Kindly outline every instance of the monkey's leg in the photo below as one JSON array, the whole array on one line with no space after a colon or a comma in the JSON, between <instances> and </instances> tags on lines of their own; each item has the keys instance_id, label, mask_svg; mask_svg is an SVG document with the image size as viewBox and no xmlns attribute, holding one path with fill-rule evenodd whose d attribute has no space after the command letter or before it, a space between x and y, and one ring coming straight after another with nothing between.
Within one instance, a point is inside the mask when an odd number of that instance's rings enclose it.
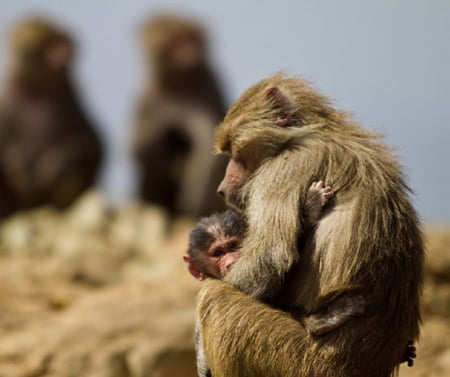
<instances>
[{"instance_id":1,"label":"monkey's leg","mask_svg":"<svg viewBox=\"0 0 450 377\"><path fill-rule=\"evenodd\" d=\"M235 288L219 280L208 280L203 283L203 287L199 294L197 307L205 352L213 377L279 377L296 377L309 374L312 370L304 365L303 353L310 347L311 339L302 324L286 313L268 306L256 299L246 295Z\"/></svg>"},{"instance_id":2,"label":"monkey's leg","mask_svg":"<svg viewBox=\"0 0 450 377\"><path fill-rule=\"evenodd\" d=\"M207 362L206 357L204 352L203 343L200 326L198 320L195 326L195 330L194 337L195 341L196 359L198 377L211 377L211 373Z\"/></svg>"},{"instance_id":3,"label":"monkey's leg","mask_svg":"<svg viewBox=\"0 0 450 377\"><path fill-rule=\"evenodd\" d=\"M311 314L301 319L302 322L312 336L320 336L334 330L346 322L351 318L363 314L365 307L365 298L361 295L352 296L344 295L333 300L328 306L325 311Z\"/></svg>"}]
</instances>

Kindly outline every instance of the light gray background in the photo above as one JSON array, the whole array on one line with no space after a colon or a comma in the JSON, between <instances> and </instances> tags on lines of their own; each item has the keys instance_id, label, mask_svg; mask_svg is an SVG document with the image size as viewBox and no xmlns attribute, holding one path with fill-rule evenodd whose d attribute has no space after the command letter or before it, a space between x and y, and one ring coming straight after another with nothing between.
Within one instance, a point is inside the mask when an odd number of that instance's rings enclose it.
<instances>
[{"instance_id":1,"label":"light gray background","mask_svg":"<svg viewBox=\"0 0 450 377\"><path fill-rule=\"evenodd\" d=\"M134 175L128 152L128 134L135 99L142 87L142 70L136 35L139 24L157 11L166 10L185 11L203 21L211 33L213 62L222 79L229 104L247 87L270 73L280 70L305 77L331 98L338 107L350 111L361 124L384 134L388 143L394 146L405 167L409 182L415 193L415 201L424 222L450 222L450 2L445 0L339 0L216 1L66 0L0 0L0 71L4 73L6 32L15 21L33 13L53 16L76 34L79 47L77 70L78 85L86 105L101 128L108 142L109 158L101 183L111 199L118 203L131 197L134 189Z\"/></svg>"}]
</instances>

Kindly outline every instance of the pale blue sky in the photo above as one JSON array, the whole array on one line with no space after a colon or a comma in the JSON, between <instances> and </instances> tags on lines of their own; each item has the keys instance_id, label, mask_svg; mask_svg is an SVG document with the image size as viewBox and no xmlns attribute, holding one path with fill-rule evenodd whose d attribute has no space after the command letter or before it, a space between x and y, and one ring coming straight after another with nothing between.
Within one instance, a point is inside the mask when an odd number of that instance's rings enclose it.
<instances>
[{"instance_id":1,"label":"pale blue sky","mask_svg":"<svg viewBox=\"0 0 450 377\"><path fill-rule=\"evenodd\" d=\"M415 201L424 222L450 222L450 2L445 0L373 0L369 1L351 0L206 1L76 0L0 0L0 69L3 76L6 58L3 53L6 32L14 21L31 13L53 15L76 35L80 51L77 63L78 84L86 105L104 132L111 156L102 179L102 185L112 199L121 200L130 197L134 187L134 177L127 149L127 136L132 117L133 104L142 85L142 73L136 36L138 24L157 10L183 10L203 21L211 33L213 61L221 76L230 104L246 87L272 72L282 70L305 77L323 92L332 98L337 107L350 111L363 126L380 132L386 136L386 142L396 148L415 194Z\"/></svg>"}]
</instances>

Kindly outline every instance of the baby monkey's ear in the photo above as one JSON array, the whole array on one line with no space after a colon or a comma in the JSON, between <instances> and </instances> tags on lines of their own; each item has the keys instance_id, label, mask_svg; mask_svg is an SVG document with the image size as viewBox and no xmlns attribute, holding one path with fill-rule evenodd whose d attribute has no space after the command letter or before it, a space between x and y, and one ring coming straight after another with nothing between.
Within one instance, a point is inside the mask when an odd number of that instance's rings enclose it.
<instances>
[{"instance_id":1,"label":"baby monkey's ear","mask_svg":"<svg viewBox=\"0 0 450 377\"><path fill-rule=\"evenodd\" d=\"M187 266L188 270L194 278L200 281L204 280L205 279L205 275L204 274L198 266L190 255L186 254L183 255L183 260Z\"/></svg>"}]
</instances>

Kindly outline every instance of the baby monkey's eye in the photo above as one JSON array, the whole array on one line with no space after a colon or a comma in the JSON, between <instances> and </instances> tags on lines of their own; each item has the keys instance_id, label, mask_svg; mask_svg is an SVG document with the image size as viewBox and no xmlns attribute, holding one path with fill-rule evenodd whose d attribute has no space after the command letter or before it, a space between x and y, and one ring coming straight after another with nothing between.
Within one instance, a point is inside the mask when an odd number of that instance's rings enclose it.
<instances>
[{"instance_id":1,"label":"baby monkey's eye","mask_svg":"<svg viewBox=\"0 0 450 377\"><path fill-rule=\"evenodd\" d=\"M229 251L230 252L231 252L235 251L241 247L241 245L239 241L230 241L232 242L228 243L227 248Z\"/></svg>"},{"instance_id":2,"label":"baby monkey's eye","mask_svg":"<svg viewBox=\"0 0 450 377\"><path fill-rule=\"evenodd\" d=\"M212 257L219 257L223 256L226 252L224 248L220 247L219 247L215 249L214 249L211 254Z\"/></svg>"}]
</instances>

